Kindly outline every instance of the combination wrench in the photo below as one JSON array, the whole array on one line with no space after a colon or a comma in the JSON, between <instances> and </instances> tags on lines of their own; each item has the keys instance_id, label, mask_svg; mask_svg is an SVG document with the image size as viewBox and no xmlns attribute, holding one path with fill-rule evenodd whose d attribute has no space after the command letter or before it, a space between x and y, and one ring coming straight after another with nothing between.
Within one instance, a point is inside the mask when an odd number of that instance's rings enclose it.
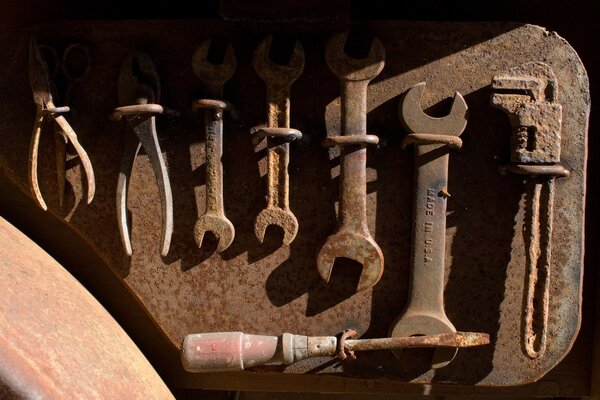
<instances>
[{"instance_id":1,"label":"combination wrench","mask_svg":"<svg viewBox=\"0 0 600 400\"><path fill-rule=\"evenodd\" d=\"M194 101L192 106L194 110L202 108L205 110L205 125L206 139L205 143L206 169L206 211L196 222L194 232L196 243L200 248L206 231L211 231L218 239L217 252L221 252L227 249L233 241L235 236L235 229L230 220L225 216L223 196L223 168L221 160L223 151L223 112L231 108L230 104L222 100L224 84L232 77L236 67L236 59L231 45L228 46L222 64L212 64L207 58L211 43L209 38L199 46L194 53L192 60L193 71L206 87L211 99L201 99Z\"/></svg>"},{"instance_id":2,"label":"combination wrench","mask_svg":"<svg viewBox=\"0 0 600 400\"><path fill-rule=\"evenodd\" d=\"M366 134L367 108L367 89L369 82L381 72L385 63L385 49L378 39L374 37L367 57L359 59L347 55L344 50L348 32L342 32L333 36L326 45L325 56L327 64L331 71L339 78L341 89L341 101L342 131L340 136L330 136L323 141L325 147L341 146L340 175L340 199L337 232L329 236L319 251L317 258L317 266L319 274L325 281L329 282L335 259L341 257L352 259L362 264L363 268L356 291L362 291L370 288L378 282L383 273L384 261L382 251L369 232L366 214L367 199L366 192L366 161L367 155L366 144L378 144L378 136Z\"/></svg>"},{"instance_id":3,"label":"combination wrench","mask_svg":"<svg viewBox=\"0 0 600 400\"><path fill-rule=\"evenodd\" d=\"M416 185L414 199L413 244L411 255L412 272L408 303L403 313L391 326L390 337L404 337L416 335L431 335L456 332L455 328L446 315L444 307L444 274L446 215L449 152L451 148L460 148L463 144L459 137L465 129L467 121L467 106L462 96L456 91L449 115L442 118L434 118L424 113L420 104L426 86L424 82L415 85L408 90L400 106L400 116L403 124L410 133L405 139L403 145L415 144L415 177ZM446 366L455 356L457 349L447 348L437 348L433 357L432 368L437 369Z\"/></svg>"},{"instance_id":4,"label":"combination wrench","mask_svg":"<svg viewBox=\"0 0 600 400\"><path fill-rule=\"evenodd\" d=\"M269 54L273 38L269 36L258 46L254 54L253 62L254 68L259 76L265 81L267 89L267 104L268 116L267 127L261 127L253 133L255 143L259 143L262 139L267 138L267 161L268 165L267 178L268 184L267 205L257 216L254 227L256 238L263 243L266 229L270 225L277 225L284 230L283 245L288 245L295 239L298 229L298 220L289 207L289 177L288 173L289 157L289 142L299 139L303 136L300 131L290 128L290 90L292 83L296 81L302 73L304 68L304 51L300 42L296 41L289 63L285 65L278 64L271 60Z\"/></svg>"}]
</instances>

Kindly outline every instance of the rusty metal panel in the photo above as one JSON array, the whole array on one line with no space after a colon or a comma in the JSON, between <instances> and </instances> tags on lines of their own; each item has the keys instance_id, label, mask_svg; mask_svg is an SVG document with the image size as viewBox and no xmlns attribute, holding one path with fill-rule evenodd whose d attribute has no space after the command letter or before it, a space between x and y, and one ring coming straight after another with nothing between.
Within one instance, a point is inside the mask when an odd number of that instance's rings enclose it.
<instances>
[{"instance_id":1,"label":"rusty metal panel","mask_svg":"<svg viewBox=\"0 0 600 400\"><path fill-rule=\"evenodd\" d=\"M275 335L287 332L318 336L333 335L352 327L366 338L387 337L390 324L401 313L407 300L410 268L413 174L413 154L400 148L406 133L397 114L400 96L419 81L428 83L421 106L434 115L445 115L443 100L460 91L470 110L461 150L450 156L445 263L445 308L457 330L490 333L492 344L480 348L462 349L447 367L430 372L426 350L405 351L399 360L390 352L368 352L354 360L311 359L290 366L264 367L243 374L277 373L322 375L385 380L505 386L537 381L567 354L580 324L587 122L589 111L588 77L574 50L556 34L535 26L503 23L419 23L381 22L361 25L379 38L386 49L386 66L368 88L368 132L379 136L379 145L367 149L367 223L383 253L386 269L374 288L355 293L360 270L356 264L338 260L329 284L323 282L316 269L316 253L328 235L335 231L339 153L320 147L325 136L340 133L340 102L337 78L327 69L324 58L326 39L347 26L335 24L278 25L208 21L166 21L71 22L32 27L2 46L2 62L10 79L2 78L2 105L12 118L3 122L3 145L0 151L0 169L27 192L27 150L34 113L27 76L28 36L34 35L40 43L59 46L74 40L89 45L93 62L89 76L71 90L71 122L87 150L96 172L96 195L93 204L85 206L81 172L75 160L69 169L65 207L59 207L54 174L52 140L42 136L40 146L40 183L50 211L61 217L95 248L144 306L172 343L178 347L186 334L216 331L231 331ZM531 360L522 349L522 314L526 273L524 224L527 200L522 176L501 174L499 170L510 161L511 125L505 114L490 105L492 77L533 60L550 65L561 88L557 101L562 105L561 163L572 174L555 182L553 266L549 290L548 343L543 357ZM117 104L118 69L130 50L142 47L155 61L163 84L162 105L181 113L157 118L157 129L173 190L174 230L169 253L162 258L159 252L161 225L160 199L151 166L145 155L138 156L129 188L129 208L132 220L132 258L125 256L120 244L114 205L119 162L125 139L121 127L107 119ZM251 66L254 50L267 35L281 32L303 42L306 64L291 90L291 126L302 132L302 139L291 144L289 171L290 206L300 223L296 239L288 246L281 246L282 232L270 227L262 245L254 235L254 220L265 203L266 150L253 144L250 129L266 122L264 83ZM194 240L194 225L204 207L204 148L201 120L190 108L203 86L192 70L191 59L197 45L214 34L230 37L237 56L237 70L225 87L224 98L240 108L240 119L225 124L223 141L224 207L237 232L231 247L217 255L208 242L199 250Z\"/></svg>"}]
</instances>

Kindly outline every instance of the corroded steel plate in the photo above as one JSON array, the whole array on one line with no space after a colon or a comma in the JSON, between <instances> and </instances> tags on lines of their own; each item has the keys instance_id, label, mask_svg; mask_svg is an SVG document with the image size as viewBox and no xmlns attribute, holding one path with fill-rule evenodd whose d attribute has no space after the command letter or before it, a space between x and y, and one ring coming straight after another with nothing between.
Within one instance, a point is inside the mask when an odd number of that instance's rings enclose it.
<instances>
[{"instance_id":1,"label":"corroded steel plate","mask_svg":"<svg viewBox=\"0 0 600 400\"><path fill-rule=\"evenodd\" d=\"M339 84L324 62L325 40L345 25L275 25L210 21L134 22L61 22L32 28L2 45L1 105L5 111L0 152L0 169L27 192L27 154L34 113L27 73L28 35L34 35L39 43L63 46L73 40L90 45L93 63L89 76L72 89L70 121L88 152L96 172L96 198L90 206L84 204L80 166L68 169L67 206L58 207L52 134L43 135L40 153L40 181L51 212L59 216L91 244L145 308L175 347L190 333L229 331L276 335L287 332L309 335L334 335L352 326L365 337L385 337L393 320L402 312L406 302L410 270L413 173L413 152L400 149L405 134L398 117L399 96L417 82L428 82L422 106L435 115L444 115L444 101L457 90L464 96L470 111L461 151L451 153L446 241L446 313L458 330L491 333L491 345L460 351L449 367L429 372L427 351L406 351L399 360L387 351L360 354L354 363L317 358L286 367L267 367L243 374L277 373L331 375L382 380L488 385L515 385L538 380L568 353L580 324L587 122L589 110L588 75L573 49L556 34L534 26L503 23L373 23L362 26L376 35L386 47L386 66L369 87L368 132L380 136L380 145L368 149L368 223L385 256L385 270L380 282L371 290L354 293L360 270L357 264L338 262L329 285L320 280L315 264L316 253L327 236L335 230L339 165L338 155L321 147L322 138L339 130ZM509 160L511 126L505 114L489 105L491 77L532 60L549 64L558 78L563 113L561 162L572 174L556 182L548 342L544 357L530 360L522 350L522 318L526 272L524 240L525 187L523 177L498 173ZM115 193L118 169L124 142L124 127L108 118L117 103L118 68L131 48L143 48L155 59L162 82L162 105L181 113L158 119L158 130L173 189L175 227L170 253L160 257L160 202L152 169L145 155L138 155L128 193L132 222L133 257L125 258L116 228ZM302 131L304 139L291 144L290 205L300 223L298 235L290 247L280 247L281 231L269 230L262 246L254 236L253 221L265 203L265 150L252 145L249 129L266 121L265 86L252 67L252 53L264 36L282 31L302 41L306 55L305 72L291 88L291 126ZM191 57L196 46L215 33L232 40L238 60L236 73L226 86L225 98L240 108L241 120L225 124L223 165L226 213L237 229L233 245L220 255L195 247L193 226L204 205L204 156L202 116L191 111L191 101L202 93L200 81L192 74ZM201 387L213 377L204 375L195 383Z\"/></svg>"}]
</instances>

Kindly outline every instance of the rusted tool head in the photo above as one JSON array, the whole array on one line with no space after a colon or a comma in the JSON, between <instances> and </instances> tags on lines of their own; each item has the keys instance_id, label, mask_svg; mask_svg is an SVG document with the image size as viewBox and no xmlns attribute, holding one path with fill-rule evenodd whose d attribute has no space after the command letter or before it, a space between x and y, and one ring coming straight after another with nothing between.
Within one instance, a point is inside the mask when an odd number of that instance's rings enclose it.
<instances>
[{"instance_id":1,"label":"rusted tool head","mask_svg":"<svg viewBox=\"0 0 600 400\"><path fill-rule=\"evenodd\" d=\"M557 102L558 92L557 78L551 68L546 64L539 62L530 62L511 69L507 73L494 76L492 86L495 92L491 97L491 105L502 110L507 114L513 129L511 140L511 161L515 163L534 164L560 163L562 114L562 106Z\"/></svg>"},{"instance_id":2,"label":"rusted tool head","mask_svg":"<svg viewBox=\"0 0 600 400\"><path fill-rule=\"evenodd\" d=\"M130 53L125 60L122 65L118 81L118 95L120 104L124 106L135 104L158 103L160 98L160 83L158 74L155 66L150 57L142 51L137 50Z\"/></svg>"},{"instance_id":3,"label":"rusted tool head","mask_svg":"<svg viewBox=\"0 0 600 400\"><path fill-rule=\"evenodd\" d=\"M213 64L208 59L208 53L212 43L212 39L207 39L196 48L192 57L192 67L195 74L205 85L210 86L220 85L222 87L234 74L236 67L236 59L235 54L231 45L228 44L222 64Z\"/></svg>"},{"instance_id":4,"label":"rusted tool head","mask_svg":"<svg viewBox=\"0 0 600 400\"><path fill-rule=\"evenodd\" d=\"M259 213L256 219L254 227L256 238L262 243L264 240L266 230L269 225L276 225L282 228L284 232L284 236L282 241L283 245L289 245L295 238L297 234L299 225L297 219L293 213L288 209L272 207L267 207Z\"/></svg>"},{"instance_id":5,"label":"rusted tool head","mask_svg":"<svg viewBox=\"0 0 600 400\"><path fill-rule=\"evenodd\" d=\"M270 52L273 36L269 36L260 43L255 51L253 59L253 64L256 72L265 82L280 82L288 86L300 77L304 68L305 59L303 47L300 41L296 41L290 60L287 65L281 65L274 62L270 56Z\"/></svg>"},{"instance_id":6,"label":"rusted tool head","mask_svg":"<svg viewBox=\"0 0 600 400\"><path fill-rule=\"evenodd\" d=\"M345 230L341 230L336 233L329 236L326 242L321 248L317 257L317 270L324 281L329 282L334 264L336 258L349 258L363 265L363 269L357 287L357 291L362 291L373 287L380 279L383 273L384 268L383 259L383 253L375 241L368 232L362 234Z\"/></svg>"},{"instance_id":7,"label":"rusted tool head","mask_svg":"<svg viewBox=\"0 0 600 400\"><path fill-rule=\"evenodd\" d=\"M382 70L385 64L385 48L379 39L375 37L372 42L367 58L355 58L348 55L344 50L349 32L345 31L337 34L330 38L326 46L325 55L326 62L331 71L338 77L351 81L357 81L370 80L376 77Z\"/></svg>"},{"instance_id":8,"label":"rusted tool head","mask_svg":"<svg viewBox=\"0 0 600 400\"><path fill-rule=\"evenodd\" d=\"M222 215L208 213L199 217L199 218L195 225L194 232L195 240L199 247L202 244L205 232L210 231L217 237L218 243L216 251L220 253L229 247L233 241L235 236L235 230L233 224L226 218Z\"/></svg>"},{"instance_id":9,"label":"rusted tool head","mask_svg":"<svg viewBox=\"0 0 600 400\"><path fill-rule=\"evenodd\" d=\"M421 101L425 88L426 82L421 82L411 87L406 94L400 106L401 120L406 128L412 133L424 133L459 136L465 129L467 122L467 112L468 108L464 99L460 93L455 92L454 97L450 111L445 117L437 118L427 115L421 108Z\"/></svg>"}]
</instances>

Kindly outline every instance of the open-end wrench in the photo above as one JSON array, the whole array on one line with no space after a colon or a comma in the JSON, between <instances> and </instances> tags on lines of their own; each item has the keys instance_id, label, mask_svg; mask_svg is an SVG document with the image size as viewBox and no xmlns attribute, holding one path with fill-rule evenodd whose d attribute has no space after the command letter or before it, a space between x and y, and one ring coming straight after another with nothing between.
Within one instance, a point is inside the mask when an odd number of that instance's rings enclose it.
<instances>
[{"instance_id":1,"label":"open-end wrench","mask_svg":"<svg viewBox=\"0 0 600 400\"><path fill-rule=\"evenodd\" d=\"M128 127L126 145L120 167L116 199L118 226L121 240L127 256L132 256L131 240L127 220L127 196L128 186L134 162L139 150L143 146L153 168L159 189L161 200L162 216L161 255L166 256L169 250L173 227L172 193L169 179L158 140L155 123L155 114L163 113L163 107L153 103L158 101L160 93L159 78L153 63L147 54L140 51L136 51L129 54L121 68L118 87L119 91L119 101L122 106L115 109L112 115L117 119L125 118Z\"/></svg>"},{"instance_id":2,"label":"open-end wrench","mask_svg":"<svg viewBox=\"0 0 600 400\"><path fill-rule=\"evenodd\" d=\"M332 37L327 44L325 54L327 64L332 72L339 78L341 90L342 135L329 137L324 141L324 146L341 146L340 177L340 200L337 232L329 236L317 255L317 266L319 274L327 283L330 279L335 259L341 257L352 259L362 264L363 268L356 291L365 290L375 285L382 276L384 265L384 258L381 250L369 232L366 214L366 160L367 156L366 145L378 143L378 136L366 135L367 97L367 87L370 81L380 73L385 63L385 51L383 45L377 38L373 39L367 58L356 59L346 54L344 50L348 32L341 32Z\"/></svg>"},{"instance_id":3,"label":"open-end wrench","mask_svg":"<svg viewBox=\"0 0 600 400\"><path fill-rule=\"evenodd\" d=\"M298 78L302 74L304 66L304 51L300 42L296 41L289 63L285 65L276 64L269 56L273 37L269 36L258 46L254 54L253 65L258 75L265 81L267 89L267 102L268 116L267 127L259 128L254 134L257 142L267 137L268 166L267 177L268 184L267 206L257 216L254 229L256 237L263 243L266 229L270 225L277 225L284 230L283 245L288 245L295 239L298 229L298 220L289 207L289 177L288 173L289 155L289 142L302 137L301 131L290 128L290 87Z\"/></svg>"},{"instance_id":4,"label":"open-end wrench","mask_svg":"<svg viewBox=\"0 0 600 400\"><path fill-rule=\"evenodd\" d=\"M405 146L411 143L415 143L415 182L413 236L413 242L411 258L412 272L408 303L402 315L391 326L390 337L403 337L417 335L430 335L456 332L455 328L446 315L444 307L444 275L446 216L449 152L451 148L461 148L462 142L459 137L465 129L467 121L467 106L462 96L456 91L449 115L441 118L434 118L424 113L421 108L420 101L425 89L425 82L414 85L408 90L400 106L400 117L409 134L404 141ZM440 348L435 351L432 365L434 369L446 366L455 356L457 349Z\"/></svg>"},{"instance_id":5,"label":"open-end wrench","mask_svg":"<svg viewBox=\"0 0 600 400\"><path fill-rule=\"evenodd\" d=\"M209 38L199 46L194 53L192 60L192 66L195 74L206 87L211 99L202 99L194 101L192 108L197 109L201 108L205 109L205 125L206 139L205 143L206 171L206 210L196 223L194 233L197 244L200 248L206 231L211 231L218 239L217 252L222 252L230 246L235 236L235 230L233 225L225 215L223 196L223 169L221 160L223 151L223 112L230 108L230 104L222 100L224 84L232 77L236 67L236 59L231 45L228 46L222 63L217 65L210 62L207 58L211 43Z\"/></svg>"}]
</instances>

